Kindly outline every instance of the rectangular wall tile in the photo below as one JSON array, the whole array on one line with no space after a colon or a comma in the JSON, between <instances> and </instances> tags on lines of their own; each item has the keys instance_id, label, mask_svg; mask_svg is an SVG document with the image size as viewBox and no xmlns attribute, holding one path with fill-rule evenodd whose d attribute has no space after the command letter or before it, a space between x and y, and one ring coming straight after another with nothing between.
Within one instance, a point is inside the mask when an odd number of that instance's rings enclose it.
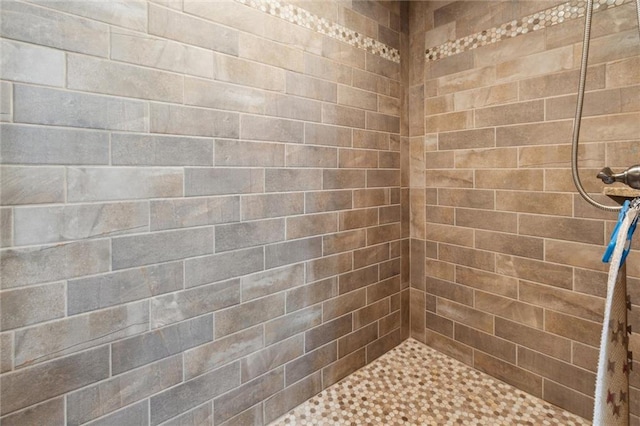
<instances>
[{"instance_id":1,"label":"rectangular wall tile","mask_svg":"<svg viewBox=\"0 0 640 426\"><path fill-rule=\"evenodd\" d=\"M229 28L224 27L163 8L154 5L150 5L148 15L148 29L149 33L166 38L209 49L234 55L238 54L239 45L238 38L238 32Z\"/></svg>"},{"instance_id":2,"label":"rectangular wall tile","mask_svg":"<svg viewBox=\"0 0 640 426\"><path fill-rule=\"evenodd\" d=\"M114 411L133 402L138 401L152 394L163 390L181 382L182 378L182 364L179 356L174 356L143 367L73 393L68 396L67 403L67 415L69 424L80 424ZM101 419L104 423L107 419ZM147 407L145 401L145 412Z\"/></svg>"},{"instance_id":3,"label":"rectangular wall tile","mask_svg":"<svg viewBox=\"0 0 640 426\"><path fill-rule=\"evenodd\" d=\"M270 245L265 248L265 266L267 269L321 257L322 253L322 237L312 237L310 238L296 240Z\"/></svg>"},{"instance_id":4,"label":"rectangular wall tile","mask_svg":"<svg viewBox=\"0 0 640 426\"><path fill-rule=\"evenodd\" d=\"M270 219L261 221L249 222L244 222L236 224L221 225L215 226L215 249L216 253L232 250L282 241L285 237L285 221L281 219Z\"/></svg>"},{"instance_id":5,"label":"rectangular wall tile","mask_svg":"<svg viewBox=\"0 0 640 426\"><path fill-rule=\"evenodd\" d=\"M185 168L185 196L191 196L214 195L239 194L243 194L263 192L264 188L264 174L261 170L255 169L233 168Z\"/></svg>"},{"instance_id":6,"label":"rectangular wall tile","mask_svg":"<svg viewBox=\"0 0 640 426\"><path fill-rule=\"evenodd\" d=\"M261 326L257 326L245 330L222 338L210 343L199 346L184 353L185 379L189 379L221 366L240 359L249 354L257 351L263 348L263 331Z\"/></svg>"},{"instance_id":7,"label":"rectangular wall tile","mask_svg":"<svg viewBox=\"0 0 640 426\"><path fill-rule=\"evenodd\" d=\"M239 117L237 113L170 104L151 103L149 110L149 128L151 133L169 134L195 136L212 137L235 138L239 137Z\"/></svg>"},{"instance_id":8,"label":"rectangular wall tile","mask_svg":"<svg viewBox=\"0 0 640 426\"><path fill-rule=\"evenodd\" d=\"M65 59L63 53L57 50L51 49L30 44L17 43L9 40L3 40L0 43L0 61L2 65L3 73L3 79L43 85L63 87L65 83L64 68Z\"/></svg>"},{"instance_id":9,"label":"rectangular wall tile","mask_svg":"<svg viewBox=\"0 0 640 426\"><path fill-rule=\"evenodd\" d=\"M72 202L121 200L147 198L174 197L183 196L183 170L174 168L80 168L75 167L67 169L67 199Z\"/></svg>"},{"instance_id":10,"label":"rectangular wall tile","mask_svg":"<svg viewBox=\"0 0 640 426\"><path fill-rule=\"evenodd\" d=\"M212 371L155 395L150 400L151 424L156 425L201 404L226 392L238 386L239 384L239 367L238 363L233 363Z\"/></svg>"},{"instance_id":11,"label":"rectangular wall tile","mask_svg":"<svg viewBox=\"0 0 640 426\"><path fill-rule=\"evenodd\" d=\"M215 331L216 339L257 324L262 323L279 316L283 315L285 311L284 300L284 294L278 294L247 302L215 313Z\"/></svg>"},{"instance_id":12,"label":"rectangular wall tile","mask_svg":"<svg viewBox=\"0 0 640 426\"><path fill-rule=\"evenodd\" d=\"M111 58L119 61L171 71L203 77L213 77L214 71L214 55L211 51L165 39L151 36L112 27L110 46Z\"/></svg>"},{"instance_id":13,"label":"rectangular wall tile","mask_svg":"<svg viewBox=\"0 0 640 426\"><path fill-rule=\"evenodd\" d=\"M288 338L318 325L322 322L322 306L316 305L295 312L270 321L265 324L265 345L270 345Z\"/></svg>"},{"instance_id":14,"label":"rectangular wall tile","mask_svg":"<svg viewBox=\"0 0 640 426\"><path fill-rule=\"evenodd\" d=\"M7 124L2 124L0 128L0 136L3 141L0 151L4 164L82 164L86 165L97 164L105 165L109 163L109 141L107 132L56 128L52 127L37 127Z\"/></svg>"},{"instance_id":15,"label":"rectangular wall tile","mask_svg":"<svg viewBox=\"0 0 640 426\"><path fill-rule=\"evenodd\" d=\"M191 348L213 341L213 319L211 315L204 316L145 333L115 342L111 346L112 374L119 374L170 356L178 354Z\"/></svg>"},{"instance_id":16,"label":"rectangular wall tile","mask_svg":"<svg viewBox=\"0 0 640 426\"><path fill-rule=\"evenodd\" d=\"M34 86L14 85L14 121L25 123L111 130L135 131L139 132L147 130L149 119L148 106L142 101L83 93L65 91Z\"/></svg>"},{"instance_id":17,"label":"rectangular wall tile","mask_svg":"<svg viewBox=\"0 0 640 426\"><path fill-rule=\"evenodd\" d=\"M213 231L211 227L188 230L168 231L149 234L116 238L112 242L113 269L120 269L180 259L213 253Z\"/></svg>"},{"instance_id":18,"label":"rectangular wall tile","mask_svg":"<svg viewBox=\"0 0 640 426\"><path fill-rule=\"evenodd\" d=\"M213 108L219 110L227 110L251 113L264 113L266 100L264 91L252 88L234 85L209 80L187 77L184 83L184 103L188 105L192 105L200 107Z\"/></svg>"},{"instance_id":19,"label":"rectangular wall tile","mask_svg":"<svg viewBox=\"0 0 640 426\"><path fill-rule=\"evenodd\" d=\"M47 282L110 271L110 255L109 240L103 240L84 241L61 244L54 246L41 246L34 248L4 250L0 252L0 280L3 289L19 287L43 282Z\"/></svg>"},{"instance_id":20,"label":"rectangular wall tile","mask_svg":"<svg viewBox=\"0 0 640 426\"><path fill-rule=\"evenodd\" d=\"M268 347L249 356L244 358L241 362L242 383L253 379L300 356L304 353L304 347L302 335L298 335L277 343Z\"/></svg>"},{"instance_id":21,"label":"rectangular wall tile","mask_svg":"<svg viewBox=\"0 0 640 426\"><path fill-rule=\"evenodd\" d=\"M11 373L3 376L3 386L1 392L3 402L2 414L6 414L45 400L88 385L107 378L109 374L109 352L107 346L99 348L62 358L43 364ZM47 371L53 371L67 372L48 379Z\"/></svg>"},{"instance_id":22,"label":"rectangular wall tile","mask_svg":"<svg viewBox=\"0 0 640 426\"><path fill-rule=\"evenodd\" d=\"M71 317L17 331L15 335L15 361L16 367L36 363L110 342L142 332L148 329L149 316L148 305L147 301L143 301L98 311L85 315Z\"/></svg>"},{"instance_id":23,"label":"rectangular wall tile","mask_svg":"<svg viewBox=\"0 0 640 426\"><path fill-rule=\"evenodd\" d=\"M304 280L304 269L303 265L298 264L277 269L265 271L250 275L241 278L242 300L247 301L285 290L303 284Z\"/></svg>"},{"instance_id":24,"label":"rectangular wall tile","mask_svg":"<svg viewBox=\"0 0 640 426\"><path fill-rule=\"evenodd\" d=\"M216 152L215 164L221 166L258 166L271 167L284 166L285 150L285 146L281 144L252 142L248 142L232 140L225 140L219 139L215 141L215 154Z\"/></svg>"},{"instance_id":25,"label":"rectangular wall tile","mask_svg":"<svg viewBox=\"0 0 640 426\"><path fill-rule=\"evenodd\" d=\"M333 342L309 352L303 356L285 365L285 377L287 386L319 370L337 359L337 344Z\"/></svg>"},{"instance_id":26,"label":"rectangular wall tile","mask_svg":"<svg viewBox=\"0 0 640 426\"><path fill-rule=\"evenodd\" d=\"M241 139L270 141L299 143L303 142L304 127L302 123L296 121L274 118L249 115L243 115L241 119L241 131L240 135Z\"/></svg>"},{"instance_id":27,"label":"rectangular wall tile","mask_svg":"<svg viewBox=\"0 0 640 426\"><path fill-rule=\"evenodd\" d=\"M183 101L184 85L183 78L178 75L155 70L127 65L80 55L67 55L67 87L71 89L87 91L98 93L146 99L180 103Z\"/></svg>"},{"instance_id":28,"label":"rectangular wall tile","mask_svg":"<svg viewBox=\"0 0 640 426\"><path fill-rule=\"evenodd\" d=\"M64 180L64 169L60 167L41 167L37 168L10 166L2 166L0 169L0 204L5 205L31 204L54 203L61 203L65 201Z\"/></svg>"},{"instance_id":29,"label":"rectangular wall tile","mask_svg":"<svg viewBox=\"0 0 640 426\"><path fill-rule=\"evenodd\" d=\"M0 330L3 331L22 327L63 317L65 314L65 294L64 283L56 283L48 285L11 290L2 292L2 297L0 300Z\"/></svg>"},{"instance_id":30,"label":"rectangular wall tile","mask_svg":"<svg viewBox=\"0 0 640 426\"><path fill-rule=\"evenodd\" d=\"M151 328L161 327L187 319L219 310L240 303L240 288L239 281L236 279L219 283L194 288L152 298L150 304L151 320L150 322Z\"/></svg>"},{"instance_id":31,"label":"rectangular wall tile","mask_svg":"<svg viewBox=\"0 0 640 426\"><path fill-rule=\"evenodd\" d=\"M109 26L103 23L55 11L48 8L43 8L32 5L15 2L3 4L2 13L5 17L0 28L1 36L16 40L77 52L104 57L108 57L109 45ZM36 25L40 31L28 31Z\"/></svg>"},{"instance_id":32,"label":"rectangular wall tile","mask_svg":"<svg viewBox=\"0 0 640 426\"><path fill-rule=\"evenodd\" d=\"M149 211L146 203L111 203L107 204L97 204L75 205L64 207L29 207L14 209L14 245L26 245L41 244L98 237L112 236L148 230L148 219Z\"/></svg>"},{"instance_id":33,"label":"rectangular wall tile","mask_svg":"<svg viewBox=\"0 0 640 426\"><path fill-rule=\"evenodd\" d=\"M182 165L197 166L213 166L213 147L211 139L190 138L113 133L111 137L111 157L113 165L118 165L178 166Z\"/></svg>"},{"instance_id":34,"label":"rectangular wall tile","mask_svg":"<svg viewBox=\"0 0 640 426\"><path fill-rule=\"evenodd\" d=\"M230 222L236 222L240 220L240 196L225 196L223 197L213 197L197 198L165 200L152 200L149 207L150 227L152 231L196 226L211 225Z\"/></svg>"},{"instance_id":35,"label":"rectangular wall tile","mask_svg":"<svg viewBox=\"0 0 640 426\"><path fill-rule=\"evenodd\" d=\"M200 257L195 259L190 259L185 262L185 287L192 287L236 277L263 270L264 268L264 249L261 247L257 247L209 256Z\"/></svg>"},{"instance_id":36,"label":"rectangular wall tile","mask_svg":"<svg viewBox=\"0 0 640 426\"><path fill-rule=\"evenodd\" d=\"M247 383L219 397L214 400L214 422L219 424L240 413L259 402L265 400L272 395L284 388L284 368L279 368Z\"/></svg>"}]
</instances>

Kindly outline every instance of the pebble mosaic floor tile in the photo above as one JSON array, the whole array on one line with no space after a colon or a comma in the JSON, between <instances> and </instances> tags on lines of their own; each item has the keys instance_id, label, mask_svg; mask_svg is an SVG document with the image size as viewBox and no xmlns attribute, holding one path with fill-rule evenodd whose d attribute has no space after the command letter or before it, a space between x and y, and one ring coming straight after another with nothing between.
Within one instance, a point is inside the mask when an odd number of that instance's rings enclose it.
<instances>
[{"instance_id":1,"label":"pebble mosaic floor tile","mask_svg":"<svg viewBox=\"0 0 640 426\"><path fill-rule=\"evenodd\" d=\"M271 426L296 425L510 425L591 425L588 421L523 392L436 351L411 338L372 363L325 390L272 423Z\"/></svg>"}]
</instances>

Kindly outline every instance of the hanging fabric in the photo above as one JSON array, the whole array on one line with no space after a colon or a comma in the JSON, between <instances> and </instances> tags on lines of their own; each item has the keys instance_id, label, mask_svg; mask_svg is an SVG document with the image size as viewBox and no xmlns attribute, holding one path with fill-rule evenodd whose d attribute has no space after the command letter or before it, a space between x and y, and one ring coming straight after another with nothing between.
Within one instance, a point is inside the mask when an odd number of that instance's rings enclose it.
<instances>
[{"instance_id":1,"label":"hanging fabric","mask_svg":"<svg viewBox=\"0 0 640 426\"><path fill-rule=\"evenodd\" d=\"M640 211L640 198L636 198L632 202L626 201L619 215L617 223L603 258L603 262L610 262L607 286L607 293L596 380L596 387L593 424L597 426L629 425L629 373L632 364L628 350L628 343L627 310L626 273L625 261L630 249L631 240L637 224Z\"/></svg>"}]
</instances>

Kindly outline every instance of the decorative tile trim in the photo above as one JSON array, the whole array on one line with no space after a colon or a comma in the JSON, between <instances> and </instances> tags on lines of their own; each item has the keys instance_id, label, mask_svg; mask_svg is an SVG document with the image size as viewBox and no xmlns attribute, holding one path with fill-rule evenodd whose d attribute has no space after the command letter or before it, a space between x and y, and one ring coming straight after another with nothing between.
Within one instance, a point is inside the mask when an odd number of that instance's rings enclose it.
<instances>
[{"instance_id":1,"label":"decorative tile trim","mask_svg":"<svg viewBox=\"0 0 640 426\"><path fill-rule=\"evenodd\" d=\"M516 37L531 32L540 30L567 21L576 19L584 16L586 8L586 0L572 0L524 17L519 20L513 20L496 27L484 30L444 44L426 49L425 54L427 61L434 61L480 47L496 43L504 39ZM593 8L595 12L622 5L634 0L595 0Z\"/></svg>"},{"instance_id":2,"label":"decorative tile trim","mask_svg":"<svg viewBox=\"0 0 640 426\"><path fill-rule=\"evenodd\" d=\"M297 6L278 0L235 0L238 2L263 12L327 36L386 59L398 63L400 62L400 54L398 50L372 38L359 33L346 27L313 14L306 10Z\"/></svg>"}]
</instances>

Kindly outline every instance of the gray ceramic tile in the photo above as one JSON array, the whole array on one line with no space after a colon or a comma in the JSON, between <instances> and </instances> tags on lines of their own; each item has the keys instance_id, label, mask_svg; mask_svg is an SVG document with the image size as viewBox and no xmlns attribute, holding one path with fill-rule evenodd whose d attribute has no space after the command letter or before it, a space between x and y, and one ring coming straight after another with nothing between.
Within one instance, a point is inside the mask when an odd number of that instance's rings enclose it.
<instances>
[{"instance_id":1,"label":"gray ceramic tile","mask_svg":"<svg viewBox=\"0 0 640 426\"><path fill-rule=\"evenodd\" d=\"M213 340L213 320L211 315L205 315L200 317L115 342L111 345L112 370L115 375L173 355L178 354L190 348L209 342Z\"/></svg>"}]
</instances>

